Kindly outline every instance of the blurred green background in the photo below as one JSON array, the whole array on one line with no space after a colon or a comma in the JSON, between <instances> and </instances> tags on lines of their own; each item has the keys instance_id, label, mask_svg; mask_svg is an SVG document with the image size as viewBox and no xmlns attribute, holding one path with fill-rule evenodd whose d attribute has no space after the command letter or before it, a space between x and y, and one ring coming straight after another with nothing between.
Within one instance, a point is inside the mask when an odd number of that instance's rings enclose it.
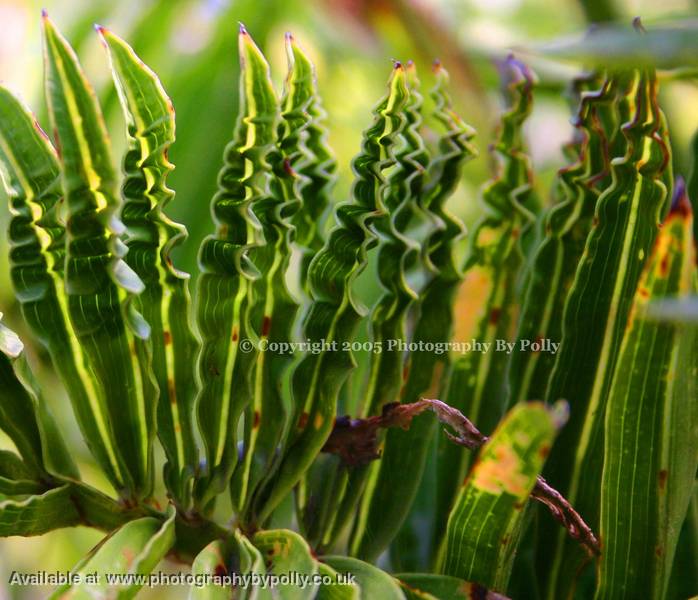
<instances>
[{"instance_id":1,"label":"blurred green background","mask_svg":"<svg viewBox=\"0 0 698 600\"><path fill-rule=\"evenodd\" d=\"M175 257L178 266L196 275L196 252L200 241L211 229L208 205L215 188L223 148L232 131L237 105L237 22L242 21L270 59L275 83L281 88L285 73L284 32L290 29L315 61L325 107L329 114L330 140L340 163L340 178L334 195L337 201L347 199L351 181L350 160L358 148L362 129L370 123L370 110L383 93L393 59L415 59L426 90L431 84L429 65L438 57L450 72L456 109L478 130L479 159L471 162L451 208L468 223L478 215L477 188L491 173L487 150L500 104L494 60L505 56L512 48L532 66L541 80L534 113L526 128L542 199L549 197L556 171L564 164L560 146L570 137L569 110L563 91L580 66L551 60L542 52L526 52L548 41L583 32L591 22L613 20L627 25L638 14L648 28L669 21L684 21L698 13L698 1L681 0L301 0L0 0L0 81L25 99L45 127L47 123L43 99L39 11L44 8L77 50L86 71L101 98L117 158L124 145L125 132L104 53L91 26L99 22L127 39L139 55L159 74L177 112L177 141L169 155L176 168L169 181L177 195L168 212L188 227L191 236ZM7 583L11 571L67 570L102 537L98 532L82 529L57 531L38 539L0 539L0 599L45 597L48 588L10 588ZM685 78L665 84L662 93L674 144L676 171L689 175L690 163L689 143L698 123L698 89L693 78ZM68 404L39 349L29 347L30 357L50 393L48 398L67 436L73 443L87 481L106 489L79 437ZM9 325L27 338L9 283L6 232L8 217L6 198L0 190L0 307ZM143 598L186 598L184 589L145 590ZM363 280L370 293L370 272Z\"/></svg>"}]
</instances>

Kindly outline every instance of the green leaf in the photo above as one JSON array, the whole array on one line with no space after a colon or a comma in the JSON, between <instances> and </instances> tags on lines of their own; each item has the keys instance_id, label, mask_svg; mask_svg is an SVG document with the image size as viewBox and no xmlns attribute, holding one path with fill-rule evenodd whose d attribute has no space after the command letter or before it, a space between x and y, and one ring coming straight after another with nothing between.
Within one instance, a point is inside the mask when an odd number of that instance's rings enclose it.
<instances>
[{"instance_id":1,"label":"green leaf","mask_svg":"<svg viewBox=\"0 0 698 600\"><path fill-rule=\"evenodd\" d=\"M33 474L37 475L43 472L42 446L39 430L34 413L34 407L35 397L31 391L26 388L16 374L13 363L23 356L24 346L17 335L0 322L0 427L10 438Z\"/></svg>"},{"instance_id":2,"label":"green leaf","mask_svg":"<svg viewBox=\"0 0 698 600\"><path fill-rule=\"evenodd\" d=\"M0 503L0 537L15 536L38 536L58 528L74 526L80 523L80 515L76 507L71 500L71 485L64 486L50 490L40 495L33 495L22 501L7 500Z\"/></svg>"},{"instance_id":3,"label":"green leaf","mask_svg":"<svg viewBox=\"0 0 698 600\"><path fill-rule=\"evenodd\" d=\"M192 565L192 574L195 578L199 576L208 578L217 576L222 577L229 574L230 565L232 561L234 544L229 541L215 540L205 547L195 558ZM193 584L190 589L189 600L229 600L234 596L231 588L213 582L202 585Z\"/></svg>"},{"instance_id":4,"label":"green leaf","mask_svg":"<svg viewBox=\"0 0 698 600\"><path fill-rule=\"evenodd\" d=\"M459 409L486 434L490 434L504 413L506 405L506 371L509 360L508 354L495 348L496 340L509 340L518 304L517 299L524 259L524 244L530 243L535 207L530 160L526 153L523 125L532 110L535 75L521 62L510 56L501 68L508 95L506 111L502 114L499 134L493 149L497 172L482 190L483 213L470 233L463 278L455 298L453 342L471 345L453 357L446 394L446 403ZM438 446L436 502L438 509L433 537L435 544L443 543L448 514L472 458L448 441L441 439Z\"/></svg>"},{"instance_id":5,"label":"green leaf","mask_svg":"<svg viewBox=\"0 0 698 600\"><path fill-rule=\"evenodd\" d=\"M124 259L146 285L140 297L141 312L150 326L153 352L153 368L160 392L157 413L158 433L168 459L165 469L165 481L174 498L186 508L189 502L194 471L199 465L193 430L193 405L196 392L193 357L198 354L198 345L191 328L190 299L188 284L189 275L175 268L170 257L172 250L186 239L187 232L184 226L170 220L163 211L175 195L166 185L166 177L173 168L167 158L168 151L175 138L175 120L173 107L158 78L119 37L103 28L98 29L109 54L112 72L128 127L128 149L124 158L125 181L121 190L125 201L121 213L126 230L126 244L129 250Z\"/></svg>"},{"instance_id":6,"label":"green leaf","mask_svg":"<svg viewBox=\"0 0 698 600\"><path fill-rule=\"evenodd\" d=\"M548 211L544 218L545 237L536 249L532 259L516 335L517 347L512 354L507 374L509 404L543 398L555 358L552 352L535 352L521 349L522 343L544 340L559 343L562 336L562 315L567 291L571 286L591 226L597 200L601 192L595 184L610 171L609 140L601 124L617 119L617 79L606 78L601 82L594 80L588 82L590 88L582 93L579 106L574 123L581 137L578 160L559 172L561 200Z\"/></svg>"},{"instance_id":7,"label":"green leaf","mask_svg":"<svg viewBox=\"0 0 698 600\"><path fill-rule=\"evenodd\" d=\"M334 583L321 583L314 600L359 600L361 597L361 591L358 585L337 580L339 576L338 572L328 565L322 562L317 562L318 572L322 577L329 577L333 579Z\"/></svg>"},{"instance_id":8,"label":"green leaf","mask_svg":"<svg viewBox=\"0 0 698 600\"><path fill-rule=\"evenodd\" d=\"M339 573L344 574L350 573L354 576L356 584L361 590L360 598L379 598L383 600L405 600L405 596L396 580L387 573L372 565L354 558L339 556L324 556L321 560Z\"/></svg>"},{"instance_id":9,"label":"green leaf","mask_svg":"<svg viewBox=\"0 0 698 600\"><path fill-rule=\"evenodd\" d=\"M681 181L677 186L672 209L663 224L638 285L616 366L606 410L603 478L601 486L601 535L605 549L601 557L597 598L635 598L647 595L658 598L665 596L679 533L691 498L698 461L698 405L695 401L698 376L698 334L695 329L645 319L649 304L653 299L668 296L684 296L695 289L696 273L690 204Z\"/></svg>"},{"instance_id":10,"label":"green leaf","mask_svg":"<svg viewBox=\"0 0 698 600\"><path fill-rule=\"evenodd\" d=\"M316 254L309 268L309 280L313 302L304 320L304 339L322 344L322 351L316 354L306 354L294 372L292 386L295 412L279 471L257 512L257 522L263 522L277 505L296 484L321 450L333 427L339 391L355 364L351 352L331 350L332 344L341 345L343 341L352 339L364 311L353 296L351 285L367 263L367 251L376 244L376 237L369 226L384 210L380 197L385 184L382 172L395 163L392 148L403 120L402 113L408 94L404 68L397 62L389 83L389 93L374 110L375 122L364 134L362 150L352 163L357 177L353 187L354 200L339 205L336 212L337 224L320 252Z\"/></svg>"},{"instance_id":11,"label":"green leaf","mask_svg":"<svg viewBox=\"0 0 698 600\"><path fill-rule=\"evenodd\" d=\"M523 264L522 239L530 229L534 219L530 158L525 154L523 124L532 111L534 75L524 64L510 57L502 67L510 97L508 109L501 117L501 130L493 151L497 162L497 174L483 189L482 196L485 213L480 219L470 237L470 243L464 269L464 279L458 293L454 342L476 342L493 344L496 339L507 339L516 303L516 284ZM485 433L489 433L504 412L504 374L508 360L506 352L494 352L491 347L488 352L467 352L458 357L453 369L448 404L458 408Z\"/></svg>"},{"instance_id":12,"label":"green leaf","mask_svg":"<svg viewBox=\"0 0 698 600\"><path fill-rule=\"evenodd\" d=\"M18 455L11 451L7 450L0 450L0 476L11 479L18 480L24 479L29 480L34 476L31 470Z\"/></svg>"},{"instance_id":13,"label":"green leaf","mask_svg":"<svg viewBox=\"0 0 698 600\"><path fill-rule=\"evenodd\" d=\"M517 404L511 410L479 453L477 460L459 492L448 521L445 558L441 569L443 573L477 583L498 591L506 589L520 532L524 507L540 473L557 431L566 417L566 405L557 405L550 409L541 403Z\"/></svg>"},{"instance_id":14,"label":"green leaf","mask_svg":"<svg viewBox=\"0 0 698 600\"><path fill-rule=\"evenodd\" d=\"M10 497L15 496L35 495L43 493L45 491L46 487L40 483L29 479L21 480L12 478L8 478L0 475L0 493Z\"/></svg>"},{"instance_id":15,"label":"green leaf","mask_svg":"<svg viewBox=\"0 0 698 600\"><path fill-rule=\"evenodd\" d=\"M289 132L279 127L277 101L267 64L266 71L256 74L260 80L256 84L256 106L268 106L266 118L268 122L257 139L259 146L259 171L271 170L272 176L262 196L251 204L252 210L260 225L264 243L249 249L249 259L261 276L254 280L250 288L246 318L256 344L261 351L257 352L252 379L252 396L246 410L244 448L242 458L234 474L231 488L234 504L242 514L241 520L243 524L253 517L252 501L261 484L273 472L278 460L278 447L291 426L288 394L283 391L284 378L293 359L292 354L265 349L292 339L298 304L289 292L286 281L291 255L290 241L293 230L287 220L298 208L300 203L293 175L288 168L288 159L275 144L283 148Z\"/></svg>"},{"instance_id":16,"label":"green leaf","mask_svg":"<svg viewBox=\"0 0 698 600\"><path fill-rule=\"evenodd\" d=\"M698 573L694 567L698 562L698 481L694 485L693 495L686 518L681 529L667 594L667 598L694 598L693 594L698 588Z\"/></svg>"},{"instance_id":17,"label":"green leaf","mask_svg":"<svg viewBox=\"0 0 698 600\"><path fill-rule=\"evenodd\" d=\"M546 480L563 494L594 530L598 525L605 408L629 312L641 272L654 243L668 192L661 179L668 156L662 131L664 120L657 103L657 85L653 72L634 72L623 78L626 88L620 92L627 97L629 116L622 128L627 144L626 155L611 160L612 184L598 199L593 225L565 305L563 321L563 336L546 394L548 403L562 397L569 402L572 418L562 434L546 468ZM541 539L556 539L556 543L539 547L538 559L541 576L550 598L566 597L574 586L581 564L588 562L588 556L562 531L553 532L551 522L541 522Z\"/></svg>"},{"instance_id":18,"label":"green leaf","mask_svg":"<svg viewBox=\"0 0 698 600\"><path fill-rule=\"evenodd\" d=\"M461 275L455 255L455 244L464 234L463 224L446 210L445 204L459 182L463 164L477 154L471 142L474 132L452 109L448 91L448 72L438 64L435 69L437 82L431 94L435 104L434 116L444 131L440 136L438 152L428 167L428 182L418 197L419 206L436 224L425 228L427 233L421 258L426 280L420 288L419 310L412 340L418 344L443 344L451 338L453 303ZM409 433L395 429L388 431L381 460L372 467L372 480L363 497L352 535L351 552L368 560L374 560L393 538L404 521L417 492L426 459L426 451L435 426L431 420L415 420ZM411 352L406 366L407 380L399 397L402 402L414 402L423 397L439 396L449 364L449 354L426 351ZM407 469L413 473L413 477L395 477ZM408 109L408 118L414 127L418 122ZM424 232L415 239L422 239Z\"/></svg>"},{"instance_id":19,"label":"green leaf","mask_svg":"<svg viewBox=\"0 0 698 600\"><path fill-rule=\"evenodd\" d=\"M117 236L124 230L117 216L116 175L112 165L107 136L99 107L73 51L48 18L44 15L43 24L47 101L59 148L62 182L67 212L65 284L68 311L75 336L82 349L81 372L92 379L98 400L94 403L101 422L100 442L110 448L119 463L114 465L111 460L104 466L111 481L121 494L131 499L146 497L151 493L153 481L152 451L158 390L150 367L149 327L133 305L134 295L143 291L143 283L122 259L125 249Z\"/></svg>"},{"instance_id":20,"label":"green leaf","mask_svg":"<svg viewBox=\"0 0 698 600\"><path fill-rule=\"evenodd\" d=\"M292 217L292 222L295 228L295 241L300 247L302 254L299 270L301 287L308 292L308 269L313 256L322 248L324 241L322 232L329 208L331 192L336 180L337 164L327 141L328 133L324 123L326 117L317 89L315 69L309 58L291 35L286 35L286 50L289 66L284 93L281 102L283 128L280 136L280 148L295 178L296 195L301 201L300 207Z\"/></svg>"},{"instance_id":21,"label":"green leaf","mask_svg":"<svg viewBox=\"0 0 698 600\"><path fill-rule=\"evenodd\" d=\"M414 64L410 62L406 67L409 94L402 117L404 122L399 129L394 168L386 176L386 185L382 198L386 212L376 219L374 227L379 235L376 268L382 294L372 308L369 318L370 343L378 350L370 353L367 381L358 410L360 416L380 414L383 406L399 399L406 371L406 353L402 347L392 347L393 341L407 339L408 313L417 305L419 282L431 275L431 265L422 263L418 236L436 227L434 217L422 209L419 202L424 186L429 156L419 130L422 123L421 110L422 98L418 90L419 85ZM332 489L323 481L320 485L329 491L324 496L334 507L324 513L329 517L326 522L316 517L318 510L311 488L305 519L309 541L321 550L329 548L341 533L350 518L371 469L361 464L349 470L341 463Z\"/></svg>"},{"instance_id":22,"label":"green leaf","mask_svg":"<svg viewBox=\"0 0 698 600\"><path fill-rule=\"evenodd\" d=\"M247 537L236 531L235 537L241 557L240 564L240 572L254 578L258 581L262 581L266 575L267 571L264 559L261 553ZM241 594L241 598L248 600L267 600L275 597L273 591L268 587L260 585L249 585Z\"/></svg>"},{"instance_id":23,"label":"green leaf","mask_svg":"<svg viewBox=\"0 0 698 600\"><path fill-rule=\"evenodd\" d=\"M11 217L9 233L11 273L13 283L25 320L34 334L48 350L54 364L68 391L83 434L98 461L109 475L118 472L118 463L109 432L108 419L97 385L89 371L85 353L72 327L68 313L68 301L63 280L65 257L65 231L58 218L57 212L61 205L59 166L55 151L29 111L5 89L0 88L0 172L9 196Z\"/></svg>"},{"instance_id":24,"label":"green leaf","mask_svg":"<svg viewBox=\"0 0 698 600\"><path fill-rule=\"evenodd\" d=\"M50 412L29 368L24 355L24 346L17 335L0 322L0 428L10 437L25 463L27 474L31 473L31 479L45 479L48 473L78 479L79 473L58 430L55 419Z\"/></svg>"},{"instance_id":25,"label":"green leaf","mask_svg":"<svg viewBox=\"0 0 698 600\"><path fill-rule=\"evenodd\" d=\"M593 27L582 36L566 37L544 45L537 46L534 50L549 58L575 61L603 68L610 66L617 68L632 68L640 66L666 68L671 68L696 65L698 52L695 22L690 20L653 26L644 29L637 20L635 30L627 25L605 24Z\"/></svg>"},{"instance_id":26,"label":"green leaf","mask_svg":"<svg viewBox=\"0 0 698 600\"><path fill-rule=\"evenodd\" d=\"M293 531L281 529L260 532L254 535L251 541L264 557L267 567L267 572L271 575L284 576L288 575L304 577L313 577L317 572L317 564L306 541L299 535ZM283 600L304 599L312 597L317 589L316 585L299 586L295 581L287 585L278 585L274 587L274 594Z\"/></svg>"},{"instance_id":27,"label":"green leaf","mask_svg":"<svg viewBox=\"0 0 698 600\"><path fill-rule=\"evenodd\" d=\"M395 577L405 585L408 591L416 591L423 592L439 599L446 598L450 600L478 598L485 600L507 600L505 596L488 590L477 584L469 583L459 578L442 575L416 573L396 574Z\"/></svg>"},{"instance_id":28,"label":"green leaf","mask_svg":"<svg viewBox=\"0 0 698 600\"><path fill-rule=\"evenodd\" d=\"M261 275L252 260L252 249L263 245L265 241L255 207L274 201L268 192L272 177L269 155L275 148L278 119L278 105L269 78L269 64L242 25L238 38L241 69L240 82L240 109L232 141L226 147L223 167L218 177L219 189L212 201L212 212L217 231L205 239L200 247L199 260L202 275L198 278L197 321L203 340L202 352L199 357L199 373L202 385L197 401L198 421L205 447L207 473L196 491L199 504L205 506L227 486L238 459L237 436L238 422L253 396L254 368L257 357L253 326L246 319L252 286Z\"/></svg>"},{"instance_id":29,"label":"green leaf","mask_svg":"<svg viewBox=\"0 0 698 600\"><path fill-rule=\"evenodd\" d=\"M107 597L125 600L134 597L143 586L147 585L150 574L171 549L175 540L175 509L170 505L165 522L151 517L147 517L130 521L108 536L73 570L74 574L80 576L81 581L75 585L67 585L59 588L52 594L51 598L91 599L97 597ZM99 581L91 581L89 576L96 573Z\"/></svg>"}]
</instances>

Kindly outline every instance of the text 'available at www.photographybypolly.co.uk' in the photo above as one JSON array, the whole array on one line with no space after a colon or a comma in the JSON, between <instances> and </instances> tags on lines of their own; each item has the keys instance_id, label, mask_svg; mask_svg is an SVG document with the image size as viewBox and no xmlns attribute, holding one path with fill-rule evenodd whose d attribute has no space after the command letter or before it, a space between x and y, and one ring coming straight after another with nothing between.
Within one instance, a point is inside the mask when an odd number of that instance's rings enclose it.
<instances>
[{"instance_id":1,"label":"text 'available at www.photographybypolly.co.uk'","mask_svg":"<svg viewBox=\"0 0 698 600\"><path fill-rule=\"evenodd\" d=\"M64 571L55 572L39 571L31 573L24 573L13 571L8 580L10 586L26 587L31 586L128 586L149 587L174 586L182 586L202 588L209 586L243 589L273 589L279 587L295 587L303 589L324 585L351 585L355 583L354 575L350 573L338 573L336 577L325 574L291 571L284 573L236 573L222 574L181 572L169 573L157 571L148 574L128 573L101 573L97 571L86 573L80 573Z\"/></svg>"}]
</instances>

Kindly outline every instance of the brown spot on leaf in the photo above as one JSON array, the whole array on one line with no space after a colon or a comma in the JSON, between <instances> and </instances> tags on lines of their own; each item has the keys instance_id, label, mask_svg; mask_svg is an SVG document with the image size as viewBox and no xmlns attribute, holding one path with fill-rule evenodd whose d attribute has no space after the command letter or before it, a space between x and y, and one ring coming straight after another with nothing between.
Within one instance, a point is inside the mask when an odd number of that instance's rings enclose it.
<instances>
[{"instance_id":1,"label":"brown spot on leaf","mask_svg":"<svg viewBox=\"0 0 698 600\"><path fill-rule=\"evenodd\" d=\"M543 340L544 340L543 336L539 335L538 335L535 340L536 347L539 349L534 351L536 352L534 353L539 353L541 348L543 347Z\"/></svg>"},{"instance_id":2,"label":"brown spot on leaf","mask_svg":"<svg viewBox=\"0 0 698 600\"><path fill-rule=\"evenodd\" d=\"M525 496L528 480L522 469L521 459L511 447L504 445L494 448L494 456L488 455L482 458L479 464L473 471L473 486L489 494L498 495L505 492L517 497Z\"/></svg>"},{"instance_id":3,"label":"brown spot on leaf","mask_svg":"<svg viewBox=\"0 0 698 600\"><path fill-rule=\"evenodd\" d=\"M546 445L543 445L539 450L539 454L544 460L549 455L550 451L550 446Z\"/></svg>"},{"instance_id":4,"label":"brown spot on leaf","mask_svg":"<svg viewBox=\"0 0 698 600\"><path fill-rule=\"evenodd\" d=\"M665 469L663 469L659 471L658 478L659 487L662 491L666 488L666 484L668 476L668 471Z\"/></svg>"},{"instance_id":5,"label":"brown spot on leaf","mask_svg":"<svg viewBox=\"0 0 698 600\"><path fill-rule=\"evenodd\" d=\"M257 429L259 426L261 417L259 411L254 411L253 425L253 429Z\"/></svg>"},{"instance_id":6,"label":"brown spot on leaf","mask_svg":"<svg viewBox=\"0 0 698 600\"><path fill-rule=\"evenodd\" d=\"M292 167L289 159L285 158L283 162L283 167L284 171L288 176L292 177L296 177L296 173Z\"/></svg>"},{"instance_id":7,"label":"brown spot on leaf","mask_svg":"<svg viewBox=\"0 0 698 600\"><path fill-rule=\"evenodd\" d=\"M306 426L308 421L309 416L307 412L303 412L300 416L298 422L298 428L301 429L305 429Z\"/></svg>"},{"instance_id":8,"label":"brown spot on leaf","mask_svg":"<svg viewBox=\"0 0 698 600\"><path fill-rule=\"evenodd\" d=\"M663 556L663 548L660 546L656 546L655 549L655 555L660 558Z\"/></svg>"},{"instance_id":9,"label":"brown spot on leaf","mask_svg":"<svg viewBox=\"0 0 698 600\"><path fill-rule=\"evenodd\" d=\"M172 337L170 332L168 331L164 331L163 334L163 342L165 346L170 345L172 342Z\"/></svg>"},{"instance_id":10,"label":"brown spot on leaf","mask_svg":"<svg viewBox=\"0 0 698 600\"><path fill-rule=\"evenodd\" d=\"M169 377L167 383L169 399L171 404L175 404L176 402L176 390L174 378Z\"/></svg>"},{"instance_id":11,"label":"brown spot on leaf","mask_svg":"<svg viewBox=\"0 0 698 600\"><path fill-rule=\"evenodd\" d=\"M232 342L237 342L239 338L239 335L237 327L236 326L233 330L231 337Z\"/></svg>"},{"instance_id":12,"label":"brown spot on leaf","mask_svg":"<svg viewBox=\"0 0 698 600\"><path fill-rule=\"evenodd\" d=\"M265 315L263 319L262 328L261 333L262 337L266 337L269 335L271 324L271 319L270 317Z\"/></svg>"},{"instance_id":13,"label":"brown spot on leaf","mask_svg":"<svg viewBox=\"0 0 698 600\"><path fill-rule=\"evenodd\" d=\"M666 277L668 272L668 261L669 257L666 253L662 258L661 262L660 263L660 276L662 277Z\"/></svg>"},{"instance_id":14,"label":"brown spot on leaf","mask_svg":"<svg viewBox=\"0 0 698 600\"><path fill-rule=\"evenodd\" d=\"M592 227L597 227L599 222L599 220L598 216L594 215L592 222Z\"/></svg>"},{"instance_id":15,"label":"brown spot on leaf","mask_svg":"<svg viewBox=\"0 0 698 600\"><path fill-rule=\"evenodd\" d=\"M225 565L221 564L217 564L215 568L215 575L219 577L224 577L224 576L228 575L228 571Z\"/></svg>"},{"instance_id":16,"label":"brown spot on leaf","mask_svg":"<svg viewBox=\"0 0 698 600\"><path fill-rule=\"evenodd\" d=\"M497 307L493 307L490 311L489 316L489 322L491 325L496 326L501 316L501 308Z\"/></svg>"}]
</instances>

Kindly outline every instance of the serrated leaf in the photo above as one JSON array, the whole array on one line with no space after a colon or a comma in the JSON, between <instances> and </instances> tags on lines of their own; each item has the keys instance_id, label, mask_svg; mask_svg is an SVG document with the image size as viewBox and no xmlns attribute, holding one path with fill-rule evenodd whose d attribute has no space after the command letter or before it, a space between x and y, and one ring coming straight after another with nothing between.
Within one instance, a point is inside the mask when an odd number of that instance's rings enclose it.
<instances>
[{"instance_id":1,"label":"serrated leaf","mask_svg":"<svg viewBox=\"0 0 698 600\"><path fill-rule=\"evenodd\" d=\"M266 242L254 206L271 201L269 188L272 176L268 160L276 142L278 106L269 78L269 68L266 60L245 29L241 26L238 41L241 68L240 83L240 109L232 140L224 151L224 165L219 175L219 189L212 201L212 213L217 232L205 239L200 248L199 261L202 274L199 279L197 293L197 321L203 340L198 369L202 385L197 401L197 414L206 452L206 478L201 481L196 492L199 504L205 506L227 487L238 460L237 436L238 422L254 394L253 377L258 350L254 344L254 326L247 321L252 286L261 275L252 260L251 251Z\"/></svg>"},{"instance_id":2,"label":"serrated leaf","mask_svg":"<svg viewBox=\"0 0 698 600\"><path fill-rule=\"evenodd\" d=\"M421 259L426 279L420 290L417 322L414 328L413 341L418 344L443 344L450 339L453 324L451 318L456 290L462 276L455 257L455 244L464 233L463 225L444 206L458 184L463 164L477 154L470 140L475 132L453 111L447 90L449 74L438 64L435 70L437 82L431 94L435 104L434 116L445 131L440 135L438 152L428 167L428 182L418 197L419 206L432 221L431 227L423 227L426 240L423 246ZM423 419L414 421L410 432L391 430L386 434L385 448L380 461L372 467L372 481L363 497L352 535L351 552L368 560L374 560L395 535L405 519L416 494L424 467L427 449L434 430L433 422ZM423 397L434 397L438 395L448 370L449 358L447 353L439 354L432 351L416 351L410 353L406 367L407 379L400 394L401 402L414 402ZM413 473L413 477L394 477L406 469Z\"/></svg>"},{"instance_id":3,"label":"serrated leaf","mask_svg":"<svg viewBox=\"0 0 698 600\"><path fill-rule=\"evenodd\" d=\"M402 122L402 111L408 96L404 68L397 62L389 83L389 93L376 108L374 125L364 132L362 150L352 163L357 176L353 188L354 200L339 205L336 212L337 224L320 252L316 254L309 268L309 279L313 303L304 320L304 339L323 343L321 352L305 356L294 372L292 385L294 401L292 426L278 473L257 510L257 520L263 522L278 503L296 484L320 451L332 431L339 391L355 364L350 352L327 350L333 345L352 338L364 311L358 304L351 290L352 283L367 264L367 252L377 240L369 225L384 211L380 197L384 183L382 172L394 164L392 147Z\"/></svg>"},{"instance_id":4,"label":"serrated leaf","mask_svg":"<svg viewBox=\"0 0 698 600\"><path fill-rule=\"evenodd\" d=\"M48 350L56 369L67 389L83 435L102 468L115 479L119 466L110 435L108 418L98 386L88 369L85 354L71 325L64 282L65 232L56 215L62 202L59 175L59 166L55 151L29 111L5 89L0 87L0 163L2 178L11 201L11 216L9 235L11 250L10 257L12 281L26 321L34 334Z\"/></svg>"},{"instance_id":5,"label":"serrated leaf","mask_svg":"<svg viewBox=\"0 0 698 600\"><path fill-rule=\"evenodd\" d=\"M234 505L242 513L241 522L246 523L253 518L253 500L258 489L274 470L279 458L278 453L279 445L291 426L288 394L283 391L283 380L293 359L292 354L263 349L263 345L272 347L292 339L298 304L288 290L285 277L290 265L292 228L287 220L298 210L300 202L293 174L288 168L288 158L281 149L287 140L288 132L279 127L279 110L267 63L261 58L266 71L258 70L255 87L255 105L268 107L262 117L268 121L256 140L258 147L258 172L267 170L270 178L262 196L250 205L260 225L264 243L250 249L249 258L260 276L252 282L249 292L249 301L245 317L257 347L263 350L256 354L252 381L252 394L246 410L244 443L242 457L233 476L231 487Z\"/></svg>"},{"instance_id":6,"label":"serrated leaf","mask_svg":"<svg viewBox=\"0 0 698 600\"><path fill-rule=\"evenodd\" d=\"M301 201L301 205L291 219L295 229L295 241L300 247L302 254L299 270L301 287L307 291L309 265L313 257L322 247L324 242L323 227L330 205L330 195L336 180L337 164L328 143L328 132L324 123L326 116L318 93L314 66L292 35L286 34L286 51L289 68L281 104L281 116L284 124L280 139L280 148L295 178L296 195Z\"/></svg>"},{"instance_id":7,"label":"serrated leaf","mask_svg":"<svg viewBox=\"0 0 698 600\"><path fill-rule=\"evenodd\" d=\"M482 191L483 214L478 220L470 234L463 276L455 298L453 342L469 345L459 354L454 355L446 393L446 403L462 411L483 433L490 434L504 413L506 404L506 370L509 360L508 353L496 349L497 340L509 340L517 308L517 290L521 283L524 260L525 243L530 243L534 220L535 196L533 192L530 159L526 153L523 125L532 111L535 75L520 61L510 57L502 66L502 74L507 91L507 108L501 117L500 130L493 152L496 162L496 174L485 185ZM434 544L443 543L447 517L459 486L465 475L471 458L447 440L441 439L438 446L437 481L437 502L438 510L434 532Z\"/></svg>"},{"instance_id":8,"label":"serrated leaf","mask_svg":"<svg viewBox=\"0 0 698 600\"><path fill-rule=\"evenodd\" d=\"M598 199L593 225L565 305L563 321L563 336L546 394L548 403L563 397L570 403L571 420L562 433L546 469L547 480L563 494L593 529L597 529L603 452L603 428L606 403L629 311L642 269L653 245L665 207L667 191L661 179L668 155L665 145L664 120L657 103L657 83L653 72L633 72L623 79L627 88L620 90L627 99L630 114L622 129L627 145L626 154L611 161L612 184ZM565 597L574 586L581 564L588 562L588 556L562 532L553 533L550 522L541 523L541 537L556 536L555 544L540 548L538 559L546 593L550 598Z\"/></svg>"},{"instance_id":9,"label":"serrated leaf","mask_svg":"<svg viewBox=\"0 0 698 600\"><path fill-rule=\"evenodd\" d=\"M535 250L531 263L516 334L517 348L512 354L507 373L509 405L543 397L556 355L550 352L534 352L520 349L522 343L545 339L558 344L562 336L562 315L567 291L571 286L591 226L597 200L601 192L597 183L610 172L610 140L601 124L617 120L617 78L606 78L602 81L594 80L587 83L592 86L583 92L574 122L581 138L577 160L559 172L561 199L544 216L544 238Z\"/></svg>"},{"instance_id":10,"label":"serrated leaf","mask_svg":"<svg viewBox=\"0 0 698 600\"><path fill-rule=\"evenodd\" d=\"M441 569L442 573L478 583L496 591L505 590L511 570L525 505L539 475L561 422L562 405L549 410L543 403L517 404L507 415L481 450L473 467L460 490L449 518L446 534L446 551Z\"/></svg>"},{"instance_id":11,"label":"serrated leaf","mask_svg":"<svg viewBox=\"0 0 698 600\"><path fill-rule=\"evenodd\" d=\"M92 380L100 401L96 403L103 425L99 443L104 443L104 435L112 436L109 445L118 462L104 465L113 484L121 494L132 499L148 496L153 486L152 447L155 431L155 415L158 390L150 367L149 328L133 304L133 296L143 291L143 283L122 259L124 248L117 236L124 230L117 216L119 205L115 189L116 181L106 133L99 106L72 49L48 18L44 15L43 28L47 101L60 155L62 184L67 210L65 285L68 312L74 333L82 350L82 372Z\"/></svg>"},{"instance_id":12,"label":"serrated leaf","mask_svg":"<svg viewBox=\"0 0 698 600\"><path fill-rule=\"evenodd\" d=\"M409 62L406 67L409 96L402 115L403 123L398 129L394 168L386 176L385 188L382 197L386 212L376 219L374 227L379 236L377 251L376 268L382 293L372 308L369 317L369 332L371 345L381 350L370 353L367 380L358 409L360 416L379 415L384 405L398 400L406 373L407 354L403 348L391 346L395 340L404 340L408 338L407 324L409 311L417 305L419 282L433 275L430 264L423 264L417 233L424 235L436 227L434 217L423 209L419 202L424 188L429 156L419 130L422 123L421 111L422 97L418 90L419 85L414 64ZM331 489L323 480L320 495L333 506L326 512L328 519L317 519L319 512L313 489L308 489L308 508L304 516L307 537L320 551L331 546L351 517L358 498L372 469L360 464L350 470L340 463Z\"/></svg>"},{"instance_id":13,"label":"serrated leaf","mask_svg":"<svg viewBox=\"0 0 698 600\"><path fill-rule=\"evenodd\" d=\"M194 471L199 464L193 430L193 405L196 392L193 357L198 354L198 345L190 325L189 275L174 268L170 252L186 238L188 232L184 226L170 220L163 211L175 194L166 185L166 177L173 167L167 159L168 150L175 138L175 121L173 107L158 78L119 37L103 28L98 29L109 54L111 69L128 127L128 149L124 158L125 180L121 191L125 201L120 214L126 228L125 241L129 250L124 259L146 285L139 299L142 314L150 326L153 352L153 369L160 391L157 416L158 434L168 457L165 469L165 481L174 498L186 508L189 504Z\"/></svg>"},{"instance_id":14,"label":"serrated leaf","mask_svg":"<svg viewBox=\"0 0 698 600\"><path fill-rule=\"evenodd\" d=\"M647 320L648 305L653 299L668 296L684 296L695 289L696 274L691 209L683 184L679 182L671 211L662 226L636 291L618 359L606 409L603 477L601 487L601 535L605 549L601 557L597 598L635 598L646 594L660 599L665 596L679 533L692 493L698 461L698 405L695 401L698 376L698 332L692 328L682 329L675 325Z\"/></svg>"}]
</instances>

